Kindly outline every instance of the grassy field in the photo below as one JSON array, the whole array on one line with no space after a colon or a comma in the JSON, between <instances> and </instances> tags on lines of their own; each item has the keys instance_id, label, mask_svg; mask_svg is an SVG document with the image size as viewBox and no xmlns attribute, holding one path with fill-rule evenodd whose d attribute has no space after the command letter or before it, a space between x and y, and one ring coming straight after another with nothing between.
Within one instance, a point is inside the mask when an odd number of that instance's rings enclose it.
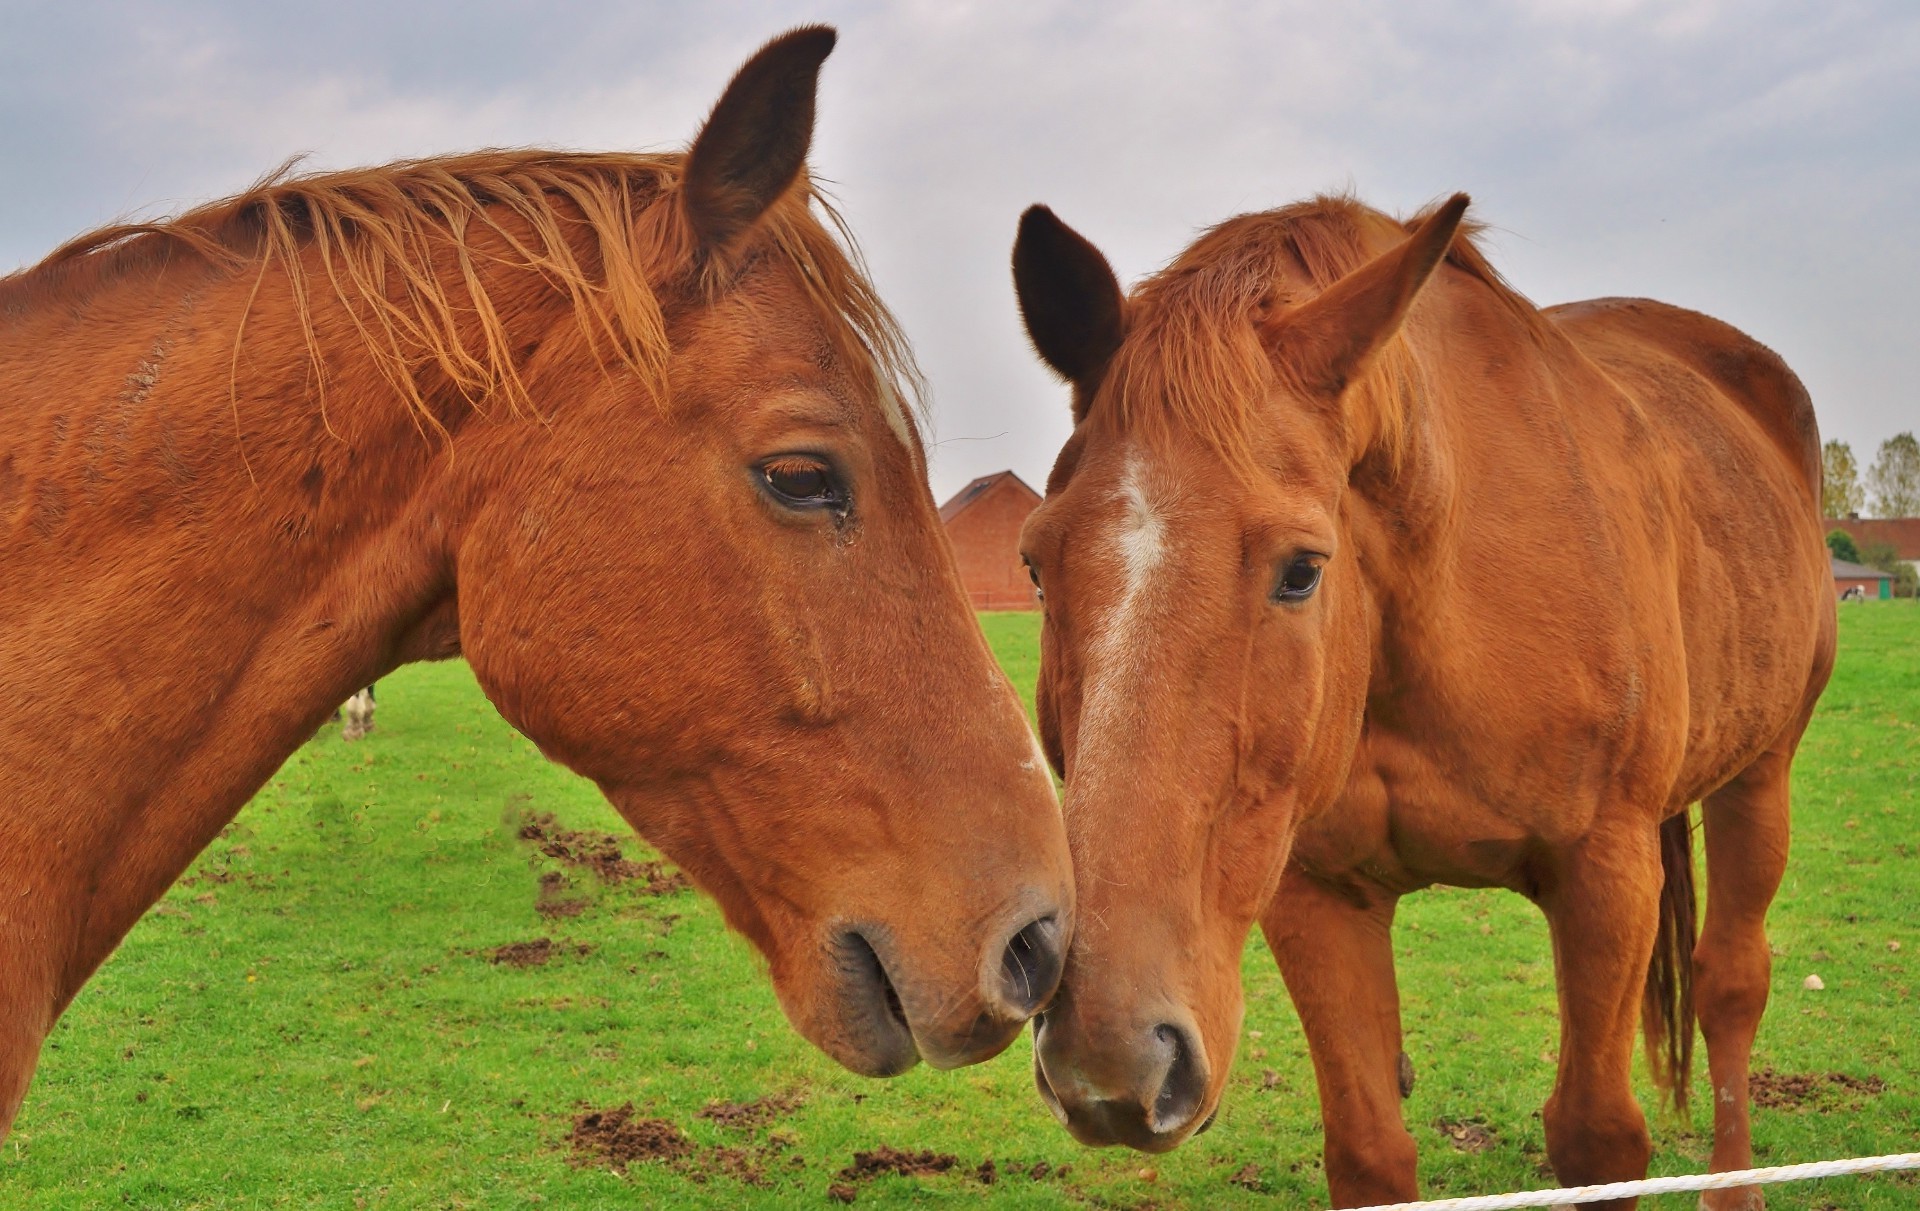
<instances>
[{"instance_id":1,"label":"grassy field","mask_svg":"<svg viewBox=\"0 0 1920 1211\"><path fill-rule=\"evenodd\" d=\"M650 857L589 786L545 762L495 715L462 664L411 667L381 684L378 732L354 746L326 731L293 759L130 936L56 1028L15 1133L0 1149L0 1207L560 1207L824 1205L836 1185L863 1204L1164 1207L1324 1205L1314 1086L1291 1007L1258 936L1246 950L1247 1034L1217 1128L1170 1157L1078 1149L1032 1094L1026 1040L986 1067L872 1083L841 1072L788 1031L753 956L702 897L636 878L610 883L520 837L525 819L551 813L557 828L619 832L629 859ZM1920 609L1898 602L1842 609L1842 662L1796 766L1797 848L1773 916L1775 995L1756 1055L1778 1103L1756 1113L1761 1164L1920 1149L1920 839L1913 803L1920 772ZM1548 1090L1557 1035L1545 928L1528 904L1506 893L1435 890L1405 901L1396 936L1417 1087L1407 1106L1430 1196L1547 1186L1537 1110ZM1777 1188L1774 1208L1920 1208L1920 1183L1907 1176ZM620 1167L569 1142L580 1116L632 1104L634 1121L612 1136L671 1155ZM1656 1174L1703 1169L1709 1124L1656 1120ZM1035 617L1004 614L986 619L996 650L1029 693L1037 663ZM885 1146L956 1158L943 1174L842 1177L857 1152ZM1691 1195L1646 1205L1692 1208Z\"/></svg>"}]
</instances>

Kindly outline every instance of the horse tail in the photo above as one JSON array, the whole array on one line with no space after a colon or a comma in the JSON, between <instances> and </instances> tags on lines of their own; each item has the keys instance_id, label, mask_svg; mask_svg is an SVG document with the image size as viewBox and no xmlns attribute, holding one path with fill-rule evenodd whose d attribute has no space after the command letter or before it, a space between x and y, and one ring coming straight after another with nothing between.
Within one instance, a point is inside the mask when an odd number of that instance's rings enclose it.
<instances>
[{"instance_id":1,"label":"horse tail","mask_svg":"<svg viewBox=\"0 0 1920 1211\"><path fill-rule=\"evenodd\" d=\"M1679 1114L1687 1111L1695 1028L1692 958L1696 937L1696 901L1690 810L1668 817L1659 828L1663 879L1655 945L1649 965L1642 1006L1642 1025L1649 1067L1653 1079Z\"/></svg>"}]
</instances>

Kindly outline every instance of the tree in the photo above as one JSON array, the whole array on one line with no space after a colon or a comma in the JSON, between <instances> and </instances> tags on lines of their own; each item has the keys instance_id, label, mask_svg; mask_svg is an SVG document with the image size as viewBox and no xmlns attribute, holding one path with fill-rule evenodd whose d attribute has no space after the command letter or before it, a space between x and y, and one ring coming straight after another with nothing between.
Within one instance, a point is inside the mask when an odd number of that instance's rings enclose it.
<instances>
[{"instance_id":1,"label":"tree","mask_svg":"<svg viewBox=\"0 0 1920 1211\"><path fill-rule=\"evenodd\" d=\"M1823 447L1823 467L1822 506L1825 517L1835 519L1857 515L1864 506L1864 494L1859 483L1857 461L1848 443L1836 440L1828 440Z\"/></svg>"},{"instance_id":2,"label":"tree","mask_svg":"<svg viewBox=\"0 0 1920 1211\"><path fill-rule=\"evenodd\" d=\"M1893 577L1893 594L1900 597L1913 597L1920 589L1920 572L1916 572L1913 563L1903 560L1893 544L1885 542L1870 542L1858 545L1859 563L1890 573Z\"/></svg>"},{"instance_id":3,"label":"tree","mask_svg":"<svg viewBox=\"0 0 1920 1211\"><path fill-rule=\"evenodd\" d=\"M1872 493L1875 515L1886 518L1920 516L1920 443L1911 432L1902 432L1882 443L1867 477L1867 486Z\"/></svg>"},{"instance_id":4,"label":"tree","mask_svg":"<svg viewBox=\"0 0 1920 1211\"><path fill-rule=\"evenodd\" d=\"M1843 529L1835 529L1826 536L1826 542L1833 557L1840 560L1857 564L1862 562L1861 554L1852 536Z\"/></svg>"},{"instance_id":5,"label":"tree","mask_svg":"<svg viewBox=\"0 0 1920 1211\"><path fill-rule=\"evenodd\" d=\"M1892 543L1869 541L1856 547L1859 558L1855 561L1867 566L1892 573L1903 563Z\"/></svg>"}]
</instances>

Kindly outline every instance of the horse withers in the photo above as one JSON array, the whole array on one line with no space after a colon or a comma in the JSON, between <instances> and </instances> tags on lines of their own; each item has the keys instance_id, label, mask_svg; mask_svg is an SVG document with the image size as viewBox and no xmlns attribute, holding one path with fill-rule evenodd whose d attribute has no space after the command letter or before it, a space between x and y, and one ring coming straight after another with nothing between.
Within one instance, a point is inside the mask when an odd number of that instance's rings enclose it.
<instances>
[{"instance_id":1,"label":"horse withers","mask_svg":"<svg viewBox=\"0 0 1920 1211\"><path fill-rule=\"evenodd\" d=\"M463 653L492 702L548 755L594 780L636 829L689 872L765 957L782 1005L797 1029L847 1067L872 1075L991 1057L1052 993L1072 918L1071 872L1055 795L1019 704L974 621L939 522L908 397L910 355L805 173L817 74L834 34L816 26L774 40L742 68L685 155L489 152L267 184L169 222L98 231L0 284L0 672L36 694L0 726L0 1126L17 1112L43 1038L89 974L243 803L346 696L406 661Z\"/></svg>"},{"instance_id":2,"label":"horse withers","mask_svg":"<svg viewBox=\"0 0 1920 1211\"><path fill-rule=\"evenodd\" d=\"M1041 207L1024 216L1013 260L1019 300L1038 353L1071 384L1074 428L1022 540L1045 606L1039 702L1043 740L1062 775L1081 915L1060 994L1036 1025L1039 1089L1077 1139L1160 1151L1186 1140L1216 1113L1241 1026L1243 939L1259 920L1302 1020L1320 1088L1328 1182L1338 1206L1416 1199L1415 1147L1399 1108L1413 1072L1402 1049L1390 930L1397 898L1432 883L1510 887L1538 903L1550 923L1562 1019L1557 1074L1543 1114L1549 1160L1567 1185L1642 1177L1651 1143L1628 1082L1637 1019L1644 1019L1655 1073L1685 1101L1695 1009L1709 1049L1716 1171L1749 1165L1748 1065L1771 965L1762 922L1787 858L1789 764L1835 655L1834 610L1820 525L1820 445L1808 396L1778 356L1721 322L1659 303L1613 298L1538 311L1501 282L1461 226L1464 195L1408 226L1343 197L1223 222L1126 296L1099 251ZM1704 930L1694 941L1689 807L1700 802L1710 874ZM1707 1195L1712 1208L1758 1206L1751 1188Z\"/></svg>"}]
</instances>

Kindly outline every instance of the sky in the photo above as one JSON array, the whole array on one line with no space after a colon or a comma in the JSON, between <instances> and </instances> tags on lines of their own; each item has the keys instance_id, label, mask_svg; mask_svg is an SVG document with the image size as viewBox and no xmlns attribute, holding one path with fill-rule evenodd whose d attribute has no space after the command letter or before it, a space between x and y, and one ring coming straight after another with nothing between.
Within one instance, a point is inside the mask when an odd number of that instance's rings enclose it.
<instances>
[{"instance_id":1,"label":"sky","mask_svg":"<svg viewBox=\"0 0 1920 1211\"><path fill-rule=\"evenodd\" d=\"M883 295L903 320L931 385L932 485L942 500L972 477L1009 467L1038 486L1069 429L1065 392L1034 359L1019 324L1007 260L1020 211L1043 201L1103 249L1128 284L1167 262L1202 229L1229 216L1340 189L1399 214L1460 189L1472 193L1496 266L1540 304L1604 295L1644 295L1718 315L1778 350L1809 386L1825 436L1850 442L1864 470L1883 439L1920 426L1920 11L1910 0L1777 3L1772 0L1442 0L1323 3L1107 2L706 3L333 0L323 5L208 0L0 3L0 273L32 263L70 236L125 216L157 217L237 191L293 154L325 169L490 146L663 150L689 141L733 69L766 38L797 23L829 21L842 35L824 70L812 166L844 207Z\"/></svg>"}]
</instances>

